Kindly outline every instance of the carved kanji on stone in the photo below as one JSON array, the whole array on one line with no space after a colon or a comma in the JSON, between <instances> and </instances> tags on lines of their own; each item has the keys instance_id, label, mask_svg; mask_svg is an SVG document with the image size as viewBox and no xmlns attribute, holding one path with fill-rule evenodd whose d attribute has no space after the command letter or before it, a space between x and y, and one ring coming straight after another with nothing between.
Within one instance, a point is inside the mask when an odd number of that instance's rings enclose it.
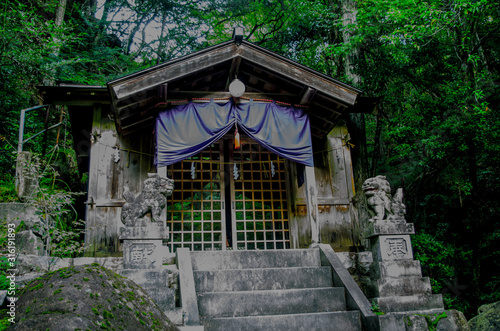
<instances>
[{"instance_id":1,"label":"carved kanji on stone","mask_svg":"<svg viewBox=\"0 0 500 331\"><path fill-rule=\"evenodd\" d=\"M385 239L387 246L388 249L387 254L389 256L394 256L398 258L400 258L405 257L408 253L408 246L406 240L402 238L389 238Z\"/></svg>"}]
</instances>

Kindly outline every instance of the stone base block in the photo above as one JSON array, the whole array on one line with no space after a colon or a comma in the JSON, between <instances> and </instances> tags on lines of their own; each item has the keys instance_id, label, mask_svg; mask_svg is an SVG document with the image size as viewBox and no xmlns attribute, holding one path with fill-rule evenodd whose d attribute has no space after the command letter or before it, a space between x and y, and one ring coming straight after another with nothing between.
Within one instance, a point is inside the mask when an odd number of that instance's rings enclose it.
<instances>
[{"instance_id":1,"label":"stone base block","mask_svg":"<svg viewBox=\"0 0 500 331\"><path fill-rule=\"evenodd\" d=\"M408 296L413 295L427 294L431 294L432 292L430 281L428 277L402 277L398 278L386 278L375 281L375 287L373 293L378 297Z\"/></svg>"},{"instance_id":2,"label":"stone base block","mask_svg":"<svg viewBox=\"0 0 500 331\"><path fill-rule=\"evenodd\" d=\"M382 220L374 222L370 222L364 231L364 233L367 238L375 236L384 235L394 235L413 234L415 233L414 229L414 225L411 223L394 223L390 221Z\"/></svg>"},{"instance_id":3,"label":"stone base block","mask_svg":"<svg viewBox=\"0 0 500 331\"><path fill-rule=\"evenodd\" d=\"M167 240L169 237L169 227L165 226L161 223L149 222L144 222L142 226L127 227L123 226L119 228L119 240L143 240L147 239L158 240L158 239Z\"/></svg>"},{"instance_id":4,"label":"stone base block","mask_svg":"<svg viewBox=\"0 0 500 331\"><path fill-rule=\"evenodd\" d=\"M412 249L411 240L409 235L386 235L377 237L372 244L372 249L373 257L374 261L382 261L382 262L398 260L413 260L413 254Z\"/></svg>"},{"instance_id":5,"label":"stone base block","mask_svg":"<svg viewBox=\"0 0 500 331\"><path fill-rule=\"evenodd\" d=\"M162 266L164 256L170 255L168 246L163 246L163 240L123 240L123 253L124 269L147 269L158 268Z\"/></svg>"},{"instance_id":6,"label":"stone base block","mask_svg":"<svg viewBox=\"0 0 500 331\"><path fill-rule=\"evenodd\" d=\"M21 231L16 234L15 241L16 249L17 253L40 256L44 255L44 245L41 238L35 235L30 229L26 231Z\"/></svg>"},{"instance_id":7,"label":"stone base block","mask_svg":"<svg viewBox=\"0 0 500 331\"><path fill-rule=\"evenodd\" d=\"M378 306L379 306L380 310L387 313L392 312L399 312L420 311L438 309L444 310L443 302L441 294L424 294L420 295L402 296L384 297L380 297L371 299L371 301L375 301Z\"/></svg>"},{"instance_id":8,"label":"stone base block","mask_svg":"<svg viewBox=\"0 0 500 331\"><path fill-rule=\"evenodd\" d=\"M391 277L395 278L404 277L422 277L420 261L416 260L396 260L394 261L378 262L374 262L371 266L370 272L374 279L381 279Z\"/></svg>"},{"instance_id":9,"label":"stone base block","mask_svg":"<svg viewBox=\"0 0 500 331\"><path fill-rule=\"evenodd\" d=\"M184 314L182 307L178 307L172 310L166 310L164 311L167 316L171 322L178 326L180 326L184 324L184 319L183 312Z\"/></svg>"},{"instance_id":10,"label":"stone base block","mask_svg":"<svg viewBox=\"0 0 500 331\"><path fill-rule=\"evenodd\" d=\"M149 270L125 269L118 271L122 276L126 277L142 287L142 288L163 311L170 311L176 309L176 304L178 285L178 269L174 266L163 266L157 269Z\"/></svg>"}]
</instances>

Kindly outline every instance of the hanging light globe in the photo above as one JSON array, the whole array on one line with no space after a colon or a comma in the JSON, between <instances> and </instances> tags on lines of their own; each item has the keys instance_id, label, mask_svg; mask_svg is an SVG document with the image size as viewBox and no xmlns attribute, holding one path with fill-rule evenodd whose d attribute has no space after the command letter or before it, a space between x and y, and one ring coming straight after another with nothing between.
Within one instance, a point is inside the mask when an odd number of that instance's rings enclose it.
<instances>
[{"instance_id":1,"label":"hanging light globe","mask_svg":"<svg viewBox=\"0 0 500 331\"><path fill-rule=\"evenodd\" d=\"M238 79L234 79L229 86L229 90L230 94L234 97L241 97L245 92L245 88L246 90L244 83Z\"/></svg>"}]
</instances>

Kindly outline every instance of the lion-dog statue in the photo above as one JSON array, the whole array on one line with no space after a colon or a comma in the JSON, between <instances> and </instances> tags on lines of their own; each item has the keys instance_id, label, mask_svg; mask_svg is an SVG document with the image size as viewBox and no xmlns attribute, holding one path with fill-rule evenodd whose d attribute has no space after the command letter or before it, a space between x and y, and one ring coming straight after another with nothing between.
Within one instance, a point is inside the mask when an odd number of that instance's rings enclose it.
<instances>
[{"instance_id":1,"label":"lion-dog statue","mask_svg":"<svg viewBox=\"0 0 500 331\"><path fill-rule=\"evenodd\" d=\"M400 187L396 192L392 198L390 185L385 176L379 176L381 175L367 179L362 185L362 189L367 197L367 201L369 208L370 216L371 214L370 223L379 220L385 220L397 223L406 223L404 216L406 212L406 208L403 202L403 191Z\"/></svg>"},{"instance_id":2,"label":"lion-dog statue","mask_svg":"<svg viewBox=\"0 0 500 331\"><path fill-rule=\"evenodd\" d=\"M155 173L148 173L149 178L144 181L144 187L142 192L134 196L126 186L123 195L126 201L122 208L121 215L122 222L127 226L134 226L139 219L144 217L147 213L151 212L152 220L154 222L159 222L161 213L166 204L167 200L166 197L172 195L174 187L174 181L171 179L162 177Z\"/></svg>"}]
</instances>

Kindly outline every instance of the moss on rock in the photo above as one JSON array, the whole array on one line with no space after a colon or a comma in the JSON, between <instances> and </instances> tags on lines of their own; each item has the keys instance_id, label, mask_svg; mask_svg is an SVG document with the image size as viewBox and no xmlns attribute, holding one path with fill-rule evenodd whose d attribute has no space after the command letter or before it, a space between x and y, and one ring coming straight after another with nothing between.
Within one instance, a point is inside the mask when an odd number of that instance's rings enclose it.
<instances>
[{"instance_id":1,"label":"moss on rock","mask_svg":"<svg viewBox=\"0 0 500 331\"><path fill-rule=\"evenodd\" d=\"M176 326L172 324L161 310L137 284L97 264L88 265L64 268L46 274L26 286L20 293L19 299L16 303L17 307L16 323L10 326L7 330L78 330L179 330ZM121 294L116 292L118 287L128 294L125 306ZM140 314L130 313L137 310ZM103 286L108 283L112 286ZM51 287L57 287L55 291Z\"/></svg>"},{"instance_id":2,"label":"moss on rock","mask_svg":"<svg viewBox=\"0 0 500 331\"><path fill-rule=\"evenodd\" d=\"M500 330L500 301L495 303L489 304L481 306L477 312L480 314L469 320L468 325L471 331L493 331Z\"/></svg>"}]
</instances>

